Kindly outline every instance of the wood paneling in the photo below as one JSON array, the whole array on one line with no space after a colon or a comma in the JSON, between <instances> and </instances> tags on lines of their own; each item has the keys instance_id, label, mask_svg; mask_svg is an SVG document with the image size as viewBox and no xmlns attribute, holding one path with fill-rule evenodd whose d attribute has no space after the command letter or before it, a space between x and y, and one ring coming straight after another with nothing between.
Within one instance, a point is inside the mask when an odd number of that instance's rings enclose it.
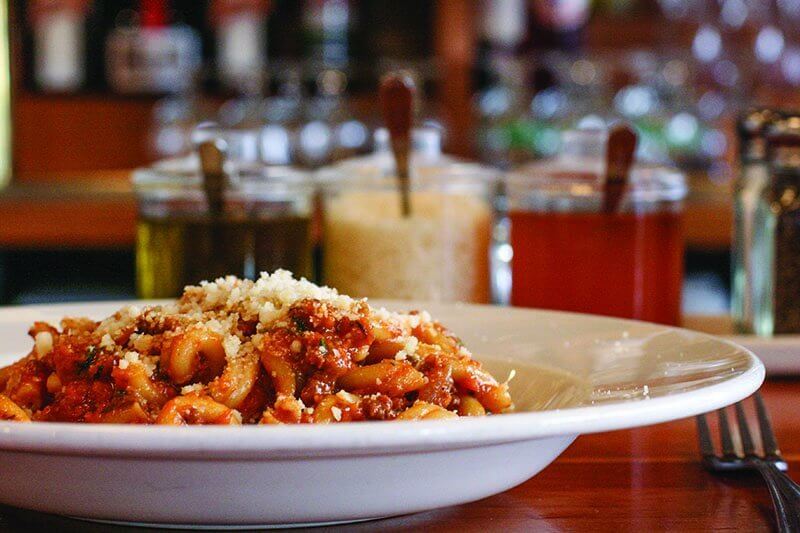
<instances>
[{"instance_id":1,"label":"wood paneling","mask_svg":"<svg viewBox=\"0 0 800 533\"><path fill-rule=\"evenodd\" d=\"M131 168L147 163L146 137L150 129L151 113L153 101L149 99L127 99L104 96L56 96L23 94L15 99L13 114L14 162L15 174L18 179L26 179L37 174L49 173L50 179L62 172L108 169Z\"/></svg>"},{"instance_id":2,"label":"wood paneling","mask_svg":"<svg viewBox=\"0 0 800 533\"><path fill-rule=\"evenodd\" d=\"M473 3L460 0L439 0L437 4L434 46L436 55L442 70L439 92L440 110L448 132L447 147L449 152L466 157L474 156L474 123L472 109L472 71L476 46L475 9Z\"/></svg>"}]
</instances>

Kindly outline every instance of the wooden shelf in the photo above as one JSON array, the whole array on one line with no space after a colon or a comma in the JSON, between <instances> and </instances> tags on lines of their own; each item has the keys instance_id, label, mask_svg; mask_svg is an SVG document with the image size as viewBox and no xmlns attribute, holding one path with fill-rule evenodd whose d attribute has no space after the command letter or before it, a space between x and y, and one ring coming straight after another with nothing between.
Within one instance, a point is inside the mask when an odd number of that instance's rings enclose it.
<instances>
[{"instance_id":1,"label":"wooden shelf","mask_svg":"<svg viewBox=\"0 0 800 533\"><path fill-rule=\"evenodd\" d=\"M0 247L8 249L89 248L126 248L134 244L136 213L135 202L128 181L129 172L117 172L87 173L79 177L60 176L57 181L41 181L27 183L17 182L0 193Z\"/></svg>"},{"instance_id":2,"label":"wooden shelf","mask_svg":"<svg viewBox=\"0 0 800 533\"><path fill-rule=\"evenodd\" d=\"M136 210L135 201L129 182L130 171L108 171L72 175L64 174L46 179L42 176L33 176L30 181L16 182L0 194L0 248L12 249L83 248L127 248L133 245L135 237ZM687 247L724 250L730 245L731 209L727 194L707 192L692 195L687 202L686 211L685 236Z\"/></svg>"}]
</instances>

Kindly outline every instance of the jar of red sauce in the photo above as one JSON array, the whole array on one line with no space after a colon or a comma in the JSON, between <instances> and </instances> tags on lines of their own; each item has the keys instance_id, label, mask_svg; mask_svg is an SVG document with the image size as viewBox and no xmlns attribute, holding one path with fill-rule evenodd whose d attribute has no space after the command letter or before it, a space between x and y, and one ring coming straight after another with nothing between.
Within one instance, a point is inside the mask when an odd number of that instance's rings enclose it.
<instances>
[{"instance_id":1,"label":"jar of red sauce","mask_svg":"<svg viewBox=\"0 0 800 533\"><path fill-rule=\"evenodd\" d=\"M621 317L674 325L679 323L683 269L684 245L682 235L683 203L687 190L683 174L671 168L635 164L630 173L628 187L616 210L610 213L603 210L604 164L602 158L587 154L574 155L532 164L510 174L507 180L511 246L513 250L511 304L517 306L532 307Z\"/></svg>"}]
</instances>

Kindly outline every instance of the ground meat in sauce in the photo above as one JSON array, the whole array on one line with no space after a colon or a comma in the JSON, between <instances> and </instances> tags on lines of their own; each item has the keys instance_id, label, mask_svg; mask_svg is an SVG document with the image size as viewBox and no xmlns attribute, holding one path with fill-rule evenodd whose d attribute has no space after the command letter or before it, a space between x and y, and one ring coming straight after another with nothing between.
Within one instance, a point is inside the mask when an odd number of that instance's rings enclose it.
<instances>
[{"instance_id":1,"label":"ground meat in sauce","mask_svg":"<svg viewBox=\"0 0 800 533\"><path fill-rule=\"evenodd\" d=\"M290 326L269 334L269 349L277 348L276 343L284 344L279 348L281 352L288 350L293 353L292 347L295 341L299 342L300 350L290 357L295 361L295 368L306 375L309 371L323 371L317 379L311 378L312 387L305 395L312 396L329 391L327 382L331 380L331 387L336 378L355 365L356 360L363 359L374 339L367 319L363 316L353 317L344 314L328 304L314 300L302 300L289 310Z\"/></svg>"},{"instance_id":2,"label":"ground meat in sauce","mask_svg":"<svg viewBox=\"0 0 800 533\"><path fill-rule=\"evenodd\" d=\"M397 417L398 413L406 409L412 402L407 401L405 397L392 398L384 394L373 394L363 398L362 403L362 409L367 419L374 420L392 420Z\"/></svg>"},{"instance_id":3,"label":"ground meat in sauce","mask_svg":"<svg viewBox=\"0 0 800 533\"><path fill-rule=\"evenodd\" d=\"M338 376L334 374L330 374L323 372L317 372L307 380L302 390L300 397L304 404L309 405L313 405L317 403L325 396L333 393L335 388L335 383Z\"/></svg>"},{"instance_id":4,"label":"ground meat in sauce","mask_svg":"<svg viewBox=\"0 0 800 533\"><path fill-rule=\"evenodd\" d=\"M6 385L6 395L13 401L24 408L31 409L40 409L47 400L48 396L46 389L46 379L50 372L49 367L42 361L35 359L28 359L21 367L18 373L10 378Z\"/></svg>"},{"instance_id":5,"label":"ground meat in sauce","mask_svg":"<svg viewBox=\"0 0 800 533\"><path fill-rule=\"evenodd\" d=\"M446 408L450 407L453 400L454 385L451 375L451 368L450 363L447 358L439 355L429 355L423 362L420 369L428 378L429 382L419 390L418 399L424 401L438 405Z\"/></svg>"},{"instance_id":6,"label":"ground meat in sauce","mask_svg":"<svg viewBox=\"0 0 800 533\"><path fill-rule=\"evenodd\" d=\"M110 408L114 397L113 384L102 381L74 381L65 385L58 396L58 400L44 409L36 418L40 420L59 422L71 421L76 422L99 422L102 414Z\"/></svg>"}]
</instances>

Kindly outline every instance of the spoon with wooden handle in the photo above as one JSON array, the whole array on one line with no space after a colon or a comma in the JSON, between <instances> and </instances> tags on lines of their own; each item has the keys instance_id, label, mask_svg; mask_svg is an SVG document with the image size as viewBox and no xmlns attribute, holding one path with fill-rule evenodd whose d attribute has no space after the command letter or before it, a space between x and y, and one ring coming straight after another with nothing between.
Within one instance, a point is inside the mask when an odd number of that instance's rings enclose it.
<instances>
[{"instance_id":1,"label":"spoon with wooden handle","mask_svg":"<svg viewBox=\"0 0 800 533\"><path fill-rule=\"evenodd\" d=\"M200 143L197 147L201 165L201 171L203 178L203 186L208 204L208 212L212 221L216 221L221 216L223 209L223 196L226 179L224 168L227 149L227 144L223 139L213 138Z\"/></svg>"},{"instance_id":2,"label":"spoon with wooden handle","mask_svg":"<svg viewBox=\"0 0 800 533\"><path fill-rule=\"evenodd\" d=\"M613 213L617 211L621 200L628 185L630 169L633 163L634 155L637 143L637 136L635 132L629 125L623 123L613 126L609 132L606 150L606 173L603 194L603 213Z\"/></svg>"},{"instance_id":3,"label":"spoon with wooden handle","mask_svg":"<svg viewBox=\"0 0 800 533\"><path fill-rule=\"evenodd\" d=\"M390 141L396 164L396 169L401 197L401 210L403 218L411 215L410 190L410 169L411 133L414 97L416 90L414 82L410 75L400 72L387 74L381 81L379 92L379 97L383 118L390 137Z\"/></svg>"}]
</instances>

